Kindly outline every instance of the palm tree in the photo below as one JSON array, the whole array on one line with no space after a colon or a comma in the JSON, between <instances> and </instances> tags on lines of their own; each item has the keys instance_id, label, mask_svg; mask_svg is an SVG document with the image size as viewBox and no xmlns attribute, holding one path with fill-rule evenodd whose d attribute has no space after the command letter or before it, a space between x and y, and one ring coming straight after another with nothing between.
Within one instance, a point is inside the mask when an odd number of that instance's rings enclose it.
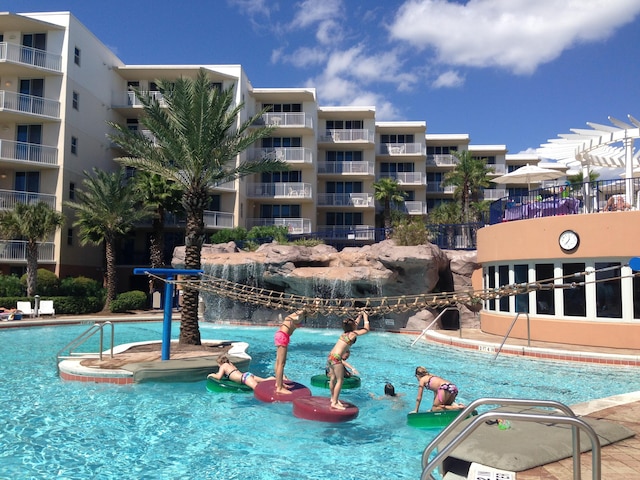
<instances>
[{"instance_id":1,"label":"palm tree","mask_svg":"<svg viewBox=\"0 0 640 480\"><path fill-rule=\"evenodd\" d=\"M391 212L391 202L399 203L404 201L406 194L405 192L401 190L397 180L389 177L384 177L373 183L375 200L383 203L383 210L384 226L386 233L390 230L392 225Z\"/></svg>"},{"instance_id":2,"label":"palm tree","mask_svg":"<svg viewBox=\"0 0 640 480\"><path fill-rule=\"evenodd\" d=\"M141 203L133 184L128 180L124 169L110 173L94 169L92 177L88 172L84 172L83 187L76 191L76 201L66 201L65 205L75 210L76 219L72 226L79 228L79 238L82 245L91 244L104 245L105 253L107 295L104 310L108 310L111 302L116 297L117 289L116 266L116 240L125 235L135 227L136 223L150 216L151 212L149 208Z\"/></svg>"},{"instance_id":3,"label":"palm tree","mask_svg":"<svg viewBox=\"0 0 640 480\"><path fill-rule=\"evenodd\" d=\"M42 201L35 204L18 203L13 210L0 211L0 235L4 238L22 238L26 240L26 251L27 297L35 295L37 284L38 254L38 243L45 240L64 224L65 218L63 214L54 210Z\"/></svg>"},{"instance_id":4,"label":"palm tree","mask_svg":"<svg viewBox=\"0 0 640 480\"><path fill-rule=\"evenodd\" d=\"M215 185L256 173L288 170L287 164L277 160L237 161L238 155L260 139L270 134L274 127L255 127L264 111L260 112L244 121L239 120L244 104L235 104L234 85L225 90L213 88L205 71L201 70L195 79L181 78L174 81L158 80L157 84L163 94L163 106L156 98L138 91L136 95L143 106L143 114L140 118L140 123L153 137L146 136L139 132L131 131L124 125L110 124L117 132L109 137L130 155L117 160L123 164L158 175L179 185L183 192L182 203L186 216L185 241L185 269L201 269L201 251L205 236L204 227L204 212L209 196L210 189ZM191 288L184 288L184 292L179 343L184 344L201 344L198 321L198 291Z\"/></svg>"}]
</instances>

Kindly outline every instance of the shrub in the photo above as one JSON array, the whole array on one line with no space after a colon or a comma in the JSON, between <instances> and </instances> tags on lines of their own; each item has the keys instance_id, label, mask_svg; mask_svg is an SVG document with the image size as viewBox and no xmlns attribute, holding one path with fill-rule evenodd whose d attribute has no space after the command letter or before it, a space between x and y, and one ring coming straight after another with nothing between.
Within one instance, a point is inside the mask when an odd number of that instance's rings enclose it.
<instances>
[{"instance_id":1,"label":"shrub","mask_svg":"<svg viewBox=\"0 0 640 480\"><path fill-rule=\"evenodd\" d=\"M247 239L260 243L264 243L266 241L276 241L279 243L288 243L288 228L285 226L277 226L271 225L269 226L258 226L254 227L248 232Z\"/></svg>"},{"instance_id":2,"label":"shrub","mask_svg":"<svg viewBox=\"0 0 640 480\"><path fill-rule=\"evenodd\" d=\"M402 246L408 246L423 245L430 242L430 235L422 218L418 217L419 218L410 218L401 220L394 224L391 238L395 240L397 245Z\"/></svg>"},{"instance_id":3,"label":"shrub","mask_svg":"<svg viewBox=\"0 0 640 480\"><path fill-rule=\"evenodd\" d=\"M146 308L148 301L146 293L138 290L132 290L134 291L125 292L118 295L110 304L111 313L121 313L133 310L141 310Z\"/></svg>"},{"instance_id":4,"label":"shrub","mask_svg":"<svg viewBox=\"0 0 640 480\"><path fill-rule=\"evenodd\" d=\"M45 269L37 269L37 285L35 294L42 296L53 296L58 295L60 282L55 273ZM21 277L20 281L24 291L26 291L27 285L27 276L26 273Z\"/></svg>"},{"instance_id":5,"label":"shrub","mask_svg":"<svg viewBox=\"0 0 640 480\"><path fill-rule=\"evenodd\" d=\"M217 232L210 237L211 244L229 243L227 242L233 241L237 243L243 241L247 238L247 230L243 227L238 227L233 229L227 229L221 230Z\"/></svg>"},{"instance_id":6,"label":"shrub","mask_svg":"<svg viewBox=\"0 0 640 480\"><path fill-rule=\"evenodd\" d=\"M77 297L103 297L105 289L102 286L99 281L81 276L79 277L67 277L61 281L59 290L61 295Z\"/></svg>"},{"instance_id":7,"label":"shrub","mask_svg":"<svg viewBox=\"0 0 640 480\"><path fill-rule=\"evenodd\" d=\"M16 297L24 295L24 288L22 287L20 278L16 275L0 275L0 297Z\"/></svg>"}]
</instances>

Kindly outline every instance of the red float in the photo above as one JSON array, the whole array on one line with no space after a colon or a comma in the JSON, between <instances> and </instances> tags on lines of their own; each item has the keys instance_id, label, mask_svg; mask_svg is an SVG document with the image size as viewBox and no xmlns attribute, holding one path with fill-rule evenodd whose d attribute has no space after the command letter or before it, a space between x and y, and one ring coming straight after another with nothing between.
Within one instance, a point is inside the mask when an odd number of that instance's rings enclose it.
<instances>
[{"instance_id":1,"label":"red float","mask_svg":"<svg viewBox=\"0 0 640 480\"><path fill-rule=\"evenodd\" d=\"M293 405L293 413L296 417L314 421L335 423L342 422L346 422L355 419L359 413L358 407L353 404L341 400L341 403L346 407L345 410L334 409L330 407L330 398L326 397L312 396L294 400Z\"/></svg>"},{"instance_id":2,"label":"red float","mask_svg":"<svg viewBox=\"0 0 640 480\"><path fill-rule=\"evenodd\" d=\"M268 380L263 382L258 383L254 391L254 396L259 400L270 403L275 402L292 402L297 399L311 396L311 392L309 388L299 383L291 381L286 381L285 384L291 393L289 394L281 394L276 392L275 380Z\"/></svg>"}]
</instances>

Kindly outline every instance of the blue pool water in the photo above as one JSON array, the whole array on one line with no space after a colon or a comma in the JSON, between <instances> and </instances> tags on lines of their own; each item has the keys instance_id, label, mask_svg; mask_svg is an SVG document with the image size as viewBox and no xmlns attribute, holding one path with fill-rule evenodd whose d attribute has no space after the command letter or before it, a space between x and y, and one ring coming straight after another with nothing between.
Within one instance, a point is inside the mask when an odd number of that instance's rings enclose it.
<instances>
[{"instance_id":1,"label":"blue pool water","mask_svg":"<svg viewBox=\"0 0 640 480\"><path fill-rule=\"evenodd\" d=\"M342 424L326 424L293 418L290 404L264 404L249 394L208 393L204 381L192 383L147 383L125 386L60 381L57 375L55 353L85 329L87 325L0 330L0 478L23 479L225 479L377 479L381 478L420 479L422 451L435 433L406 426L406 413L413 408L417 386L412 372L419 364L459 385L459 401L467 402L479 397L507 397L551 399L570 404L640 389L640 377L635 370L531 360L504 355L494 361L492 355L450 349L420 342L411 348L414 336L371 332L353 346L350 362L361 371L362 388L343 391L343 398L359 406L360 414L356 420ZM334 330L299 329L292 338L286 372L291 379L310 385L310 377L323 371L325 357L341 332ZM270 376L274 365L273 328L201 324L202 339L239 340L249 342L252 359L251 372ZM161 339L161 323L116 324L116 344ZM390 381L403 396L396 400L371 398L370 393L382 396L384 383ZM314 395L329 395L326 389L311 387ZM425 397L422 408L429 408L431 398ZM173 324L174 337L179 332L178 324Z\"/></svg>"}]
</instances>

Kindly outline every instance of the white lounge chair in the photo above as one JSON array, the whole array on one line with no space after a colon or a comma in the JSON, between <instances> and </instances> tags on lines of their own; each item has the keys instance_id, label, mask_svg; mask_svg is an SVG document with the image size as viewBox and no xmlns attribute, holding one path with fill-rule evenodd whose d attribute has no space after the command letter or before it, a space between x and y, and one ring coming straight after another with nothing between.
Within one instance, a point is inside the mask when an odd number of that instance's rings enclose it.
<instances>
[{"instance_id":1,"label":"white lounge chair","mask_svg":"<svg viewBox=\"0 0 640 480\"><path fill-rule=\"evenodd\" d=\"M39 315L51 315L55 318L55 311L54 307L53 300L41 300L39 306Z\"/></svg>"},{"instance_id":2,"label":"white lounge chair","mask_svg":"<svg viewBox=\"0 0 640 480\"><path fill-rule=\"evenodd\" d=\"M30 302L26 301L18 301L16 305L16 309L22 312L23 316L33 317L35 313L32 307Z\"/></svg>"}]
</instances>

